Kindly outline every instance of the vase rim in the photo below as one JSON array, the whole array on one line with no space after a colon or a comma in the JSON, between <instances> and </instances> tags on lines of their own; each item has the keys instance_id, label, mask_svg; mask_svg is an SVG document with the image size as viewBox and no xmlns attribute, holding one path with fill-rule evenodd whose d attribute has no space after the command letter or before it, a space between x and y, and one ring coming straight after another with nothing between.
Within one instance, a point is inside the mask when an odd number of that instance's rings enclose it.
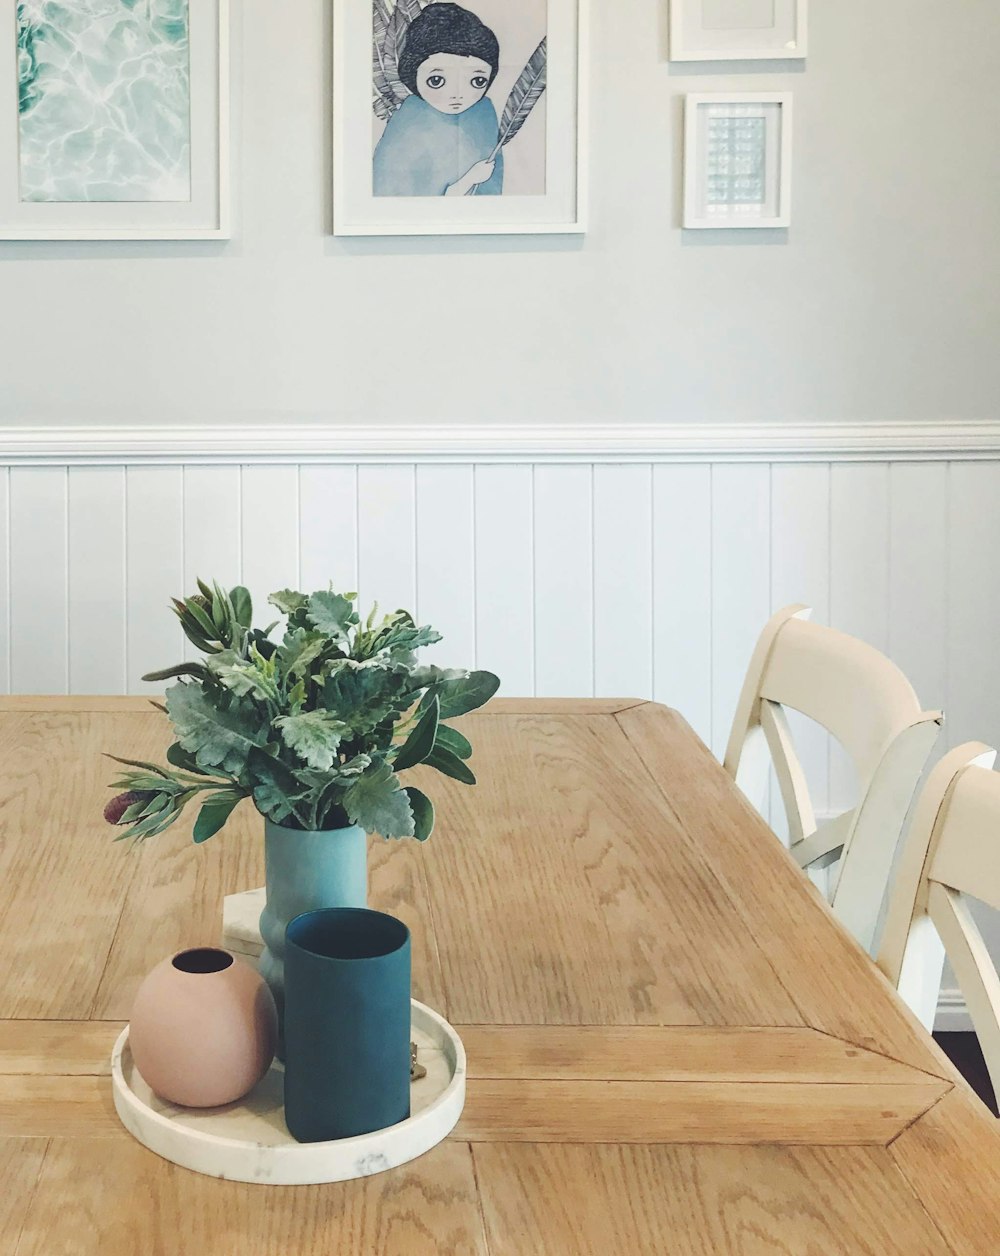
<instances>
[{"instance_id":1,"label":"vase rim","mask_svg":"<svg viewBox=\"0 0 1000 1256\"><path fill-rule=\"evenodd\" d=\"M340 834L357 833L365 834L365 830L359 825L342 826L337 828L317 830L294 829L280 824L264 816L265 832L276 832L282 834L287 834L294 837L315 836L328 836Z\"/></svg>"},{"instance_id":2,"label":"vase rim","mask_svg":"<svg viewBox=\"0 0 1000 1256\"><path fill-rule=\"evenodd\" d=\"M211 976L227 971L235 965L235 958L230 952L218 947L205 946L188 948L174 955L171 960L172 967L185 975L198 976Z\"/></svg>"},{"instance_id":3,"label":"vase rim","mask_svg":"<svg viewBox=\"0 0 1000 1256\"><path fill-rule=\"evenodd\" d=\"M407 925L395 916L366 907L340 907L336 908L322 908L302 913L291 920L286 928L286 945L322 963L353 966L377 963L401 952L410 944L411 934ZM310 928L318 930L327 924L327 934L338 925L344 925L352 921L359 924L366 923L382 934L378 942L367 954L330 954L319 948L299 940L294 936Z\"/></svg>"}]
</instances>

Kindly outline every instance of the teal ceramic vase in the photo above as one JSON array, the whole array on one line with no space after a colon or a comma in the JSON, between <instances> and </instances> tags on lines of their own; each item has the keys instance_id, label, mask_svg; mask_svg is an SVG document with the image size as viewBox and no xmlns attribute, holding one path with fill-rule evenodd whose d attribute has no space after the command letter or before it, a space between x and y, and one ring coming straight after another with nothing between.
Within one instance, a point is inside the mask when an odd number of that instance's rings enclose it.
<instances>
[{"instance_id":1,"label":"teal ceramic vase","mask_svg":"<svg viewBox=\"0 0 1000 1256\"><path fill-rule=\"evenodd\" d=\"M326 1141L356 1137L400 1123L410 1115L411 950L409 930L399 919L376 911L339 909L311 912L297 918L288 926L285 1081L284 1085L285 1118L290 1134L300 1142Z\"/></svg>"},{"instance_id":2,"label":"teal ceramic vase","mask_svg":"<svg viewBox=\"0 0 1000 1256\"><path fill-rule=\"evenodd\" d=\"M259 969L274 996L279 1022L279 1058L283 1058L284 978L285 934L290 921L301 914L325 908L367 908L367 834L358 826L318 832L289 829L265 820L266 905L260 917L260 930L264 946L259 962Z\"/></svg>"}]
</instances>

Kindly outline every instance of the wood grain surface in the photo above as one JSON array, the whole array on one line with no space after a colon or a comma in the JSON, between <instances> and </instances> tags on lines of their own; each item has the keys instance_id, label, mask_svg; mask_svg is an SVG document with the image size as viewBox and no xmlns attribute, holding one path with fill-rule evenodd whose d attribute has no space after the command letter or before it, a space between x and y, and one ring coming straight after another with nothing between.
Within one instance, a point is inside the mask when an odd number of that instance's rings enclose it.
<instances>
[{"instance_id":1,"label":"wood grain surface","mask_svg":"<svg viewBox=\"0 0 1000 1256\"><path fill-rule=\"evenodd\" d=\"M663 707L632 701L502 700L461 722L476 747L477 790L431 777L440 824L430 844L371 843L371 904L404 918L414 937L414 993L458 1024L469 1054L468 1105L454 1137L412 1165L362 1181L309 1189L244 1186L190 1175L145 1151L119 1125L111 1102L108 1055L143 975L180 946L218 942L222 897L262 883L262 823L246 804L225 834L196 849L188 821L139 848L117 843L100 817L113 767L101 752L156 758L170 740L164 718L143 699L0 699L0 1219L0 1251L11 1256L172 1254L471 1253L482 1256L642 1253L825 1256L997 1253L998 1126L992 1121L680 717Z\"/></svg>"},{"instance_id":2,"label":"wood grain surface","mask_svg":"<svg viewBox=\"0 0 1000 1256\"><path fill-rule=\"evenodd\" d=\"M455 1141L440 1145L418 1161L384 1175L350 1183L302 1187L267 1187L219 1181L193 1174L160 1159L126 1135L98 1143L55 1138L50 1142L15 1256L197 1256L333 1256L376 1253L392 1256L487 1256L470 1148Z\"/></svg>"},{"instance_id":3,"label":"wood grain surface","mask_svg":"<svg viewBox=\"0 0 1000 1256\"><path fill-rule=\"evenodd\" d=\"M899 1189L895 1168L885 1151L863 1148L825 1149L536 1145L492 1144L473 1148L491 1256L525 1256L530 1251L552 1256L829 1256L942 1256L951 1252L913 1195Z\"/></svg>"}]
</instances>

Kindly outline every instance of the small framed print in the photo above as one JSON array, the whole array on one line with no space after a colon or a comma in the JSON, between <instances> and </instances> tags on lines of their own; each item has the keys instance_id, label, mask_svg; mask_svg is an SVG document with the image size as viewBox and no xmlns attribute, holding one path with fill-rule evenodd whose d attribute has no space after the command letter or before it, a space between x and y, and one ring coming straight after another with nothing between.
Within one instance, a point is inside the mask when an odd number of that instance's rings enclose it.
<instances>
[{"instance_id":1,"label":"small framed print","mask_svg":"<svg viewBox=\"0 0 1000 1256\"><path fill-rule=\"evenodd\" d=\"M585 228L585 90L586 0L338 0L334 7L333 231L335 235L430 235L582 232Z\"/></svg>"},{"instance_id":2,"label":"small framed print","mask_svg":"<svg viewBox=\"0 0 1000 1256\"><path fill-rule=\"evenodd\" d=\"M129 240L228 238L229 0L80 0L59 4L46 0L16 0L0 30L0 239Z\"/></svg>"},{"instance_id":3,"label":"small framed print","mask_svg":"<svg viewBox=\"0 0 1000 1256\"><path fill-rule=\"evenodd\" d=\"M688 94L685 104L685 176L683 226L688 229L781 228L790 226L791 200L792 101L791 93L745 93L741 94Z\"/></svg>"},{"instance_id":4,"label":"small framed print","mask_svg":"<svg viewBox=\"0 0 1000 1256\"><path fill-rule=\"evenodd\" d=\"M807 0L671 0L670 23L670 56L673 61L747 60L760 59L802 59L807 55Z\"/></svg>"}]
</instances>

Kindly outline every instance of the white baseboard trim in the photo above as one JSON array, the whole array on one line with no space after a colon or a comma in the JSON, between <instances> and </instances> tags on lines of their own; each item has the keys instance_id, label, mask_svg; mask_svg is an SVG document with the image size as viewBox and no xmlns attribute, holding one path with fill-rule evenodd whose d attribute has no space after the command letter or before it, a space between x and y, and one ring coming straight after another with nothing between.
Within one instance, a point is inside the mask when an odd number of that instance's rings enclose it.
<instances>
[{"instance_id":1,"label":"white baseboard trim","mask_svg":"<svg viewBox=\"0 0 1000 1256\"><path fill-rule=\"evenodd\" d=\"M19 426L0 427L0 465L299 464L314 462L376 463L451 462L618 462L758 462L985 460L1000 458L1000 421L797 424L737 424L708 423L567 425L521 423L504 425L395 425L273 424L262 426L185 425Z\"/></svg>"},{"instance_id":2,"label":"white baseboard trim","mask_svg":"<svg viewBox=\"0 0 1000 1256\"><path fill-rule=\"evenodd\" d=\"M935 1022L935 1030L939 1032L973 1032L973 1024L964 998L959 988L942 989L939 998Z\"/></svg>"}]
</instances>

